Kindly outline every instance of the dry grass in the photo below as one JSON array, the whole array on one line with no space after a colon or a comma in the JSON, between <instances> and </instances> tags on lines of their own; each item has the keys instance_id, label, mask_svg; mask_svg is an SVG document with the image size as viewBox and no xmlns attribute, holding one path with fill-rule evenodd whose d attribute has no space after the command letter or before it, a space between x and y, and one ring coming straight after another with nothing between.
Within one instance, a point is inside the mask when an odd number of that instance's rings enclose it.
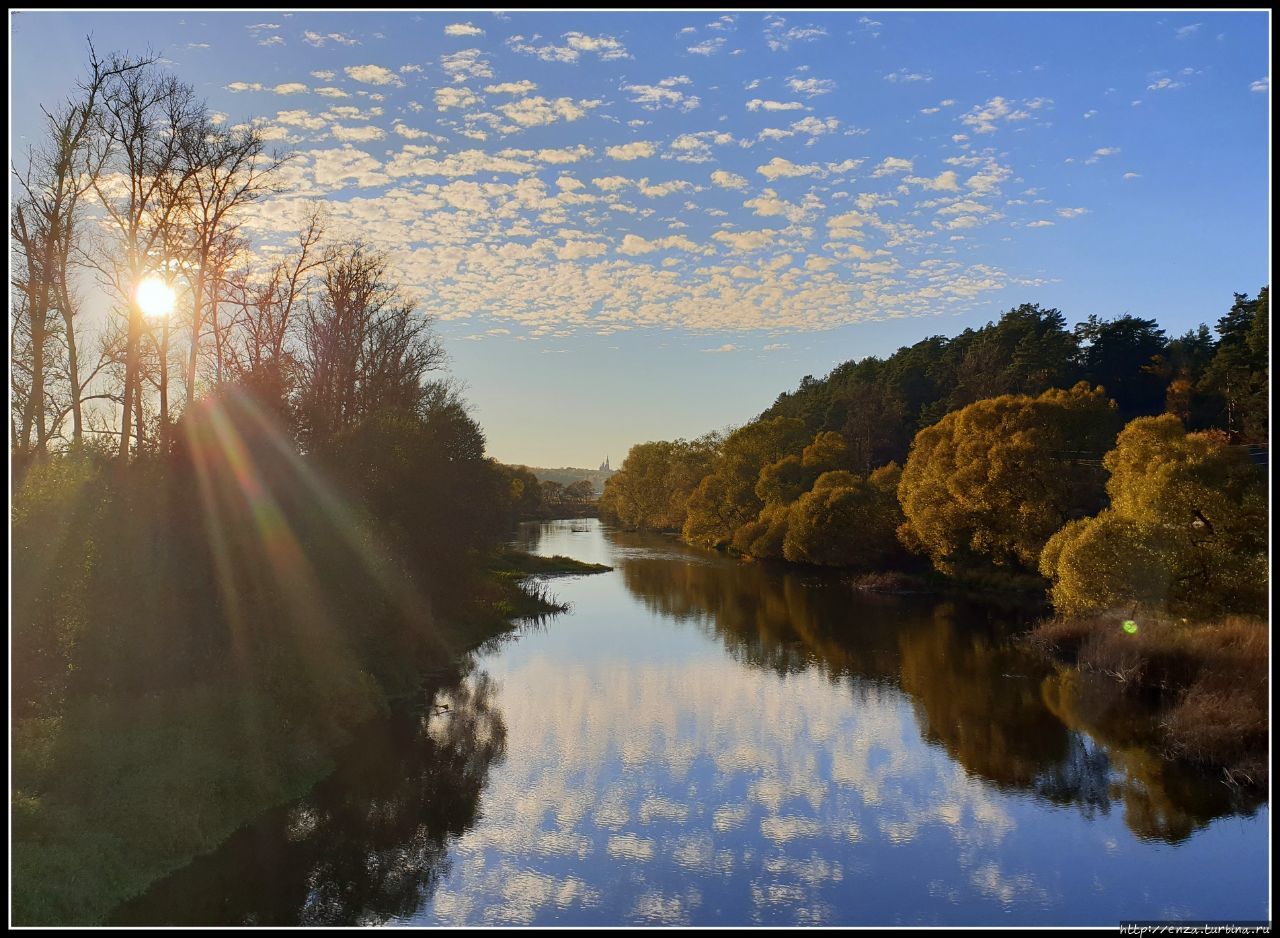
<instances>
[{"instance_id":1,"label":"dry grass","mask_svg":"<svg viewBox=\"0 0 1280 938\"><path fill-rule=\"evenodd\" d=\"M1029 643L1056 659L1116 679L1126 691L1149 697L1158 711L1168 753L1181 760L1221 769L1230 783L1266 786L1268 774L1268 627L1263 620L1236 616L1205 623L1137 616L1138 632L1129 635L1122 627L1129 614L1123 612L1080 619L1053 619L1041 624L1029 635Z\"/></svg>"}]
</instances>

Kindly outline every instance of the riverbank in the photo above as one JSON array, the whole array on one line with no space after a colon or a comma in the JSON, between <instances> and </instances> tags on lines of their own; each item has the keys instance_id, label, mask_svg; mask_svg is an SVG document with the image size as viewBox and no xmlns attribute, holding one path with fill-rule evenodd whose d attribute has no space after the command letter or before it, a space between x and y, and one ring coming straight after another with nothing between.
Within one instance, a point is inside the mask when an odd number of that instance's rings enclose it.
<instances>
[{"instance_id":1,"label":"riverbank","mask_svg":"<svg viewBox=\"0 0 1280 938\"><path fill-rule=\"evenodd\" d=\"M131 696L98 696L76 702L57 716L16 719L13 725L13 922L25 925L99 924L121 903L141 893L153 882L217 847L240 827L274 807L299 798L333 771L336 755L372 722L387 717L391 700L363 673L336 668L326 671L323 715L306 713L307 694L282 695L266 674L251 680L216 679L177 689ZM543 588L526 588L515 552L501 551L474 582L470 599L437 625L435 665L420 661L419 674L447 672L462 653L515 627L516 620L551 616L566 609ZM523 563L543 573L593 572L584 565L531 558Z\"/></svg>"},{"instance_id":2,"label":"riverbank","mask_svg":"<svg viewBox=\"0 0 1280 938\"><path fill-rule=\"evenodd\" d=\"M1039 625L1027 637L1028 643L1055 662L1060 668L1104 676L1120 688L1128 705L1149 713L1159 728L1165 757L1219 771L1228 784L1265 791L1269 774L1268 706L1268 630L1266 621L1235 615L1204 623L1120 613L1108 616L1051 619Z\"/></svg>"}]
</instances>

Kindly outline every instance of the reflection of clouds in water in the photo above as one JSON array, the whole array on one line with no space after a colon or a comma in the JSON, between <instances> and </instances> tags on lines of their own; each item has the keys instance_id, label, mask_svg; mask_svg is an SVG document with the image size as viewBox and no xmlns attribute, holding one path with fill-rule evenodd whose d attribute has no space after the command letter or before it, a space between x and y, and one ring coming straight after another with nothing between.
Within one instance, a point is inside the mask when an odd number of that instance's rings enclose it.
<instances>
[{"instance_id":1,"label":"reflection of clouds in water","mask_svg":"<svg viewBox=\"0 0 1280 938\"><path fill-rule=\"evenodd\" d=\"M631 911L631 917L645 924L664 925L680 925L689 923L689 913L697 908L701 903L701 896L697 890L690 888L685 895L667 895L655 890L646 891L638 897Z\"/></svg>"},{"instance_id":2,"label":"reflection of clouds in water","mask_svg":"<svg viewBox=\"0 0 1280 938\"><path fill-rule=\"evenodd\" d=\"M631 860L650 860L654 854L654 841L646 838L642 838L628 832L627 834L611 836L608 842L608 851L610 855Z\"/></svg>"},{"instance_id":3,"label":"reflection of clouds in water","mask_svg":"<svg viewBox=\"0 0 1280 938\"><path fill-rule=\"evenodd\" d=\"M749 814L749 807L743 804L725 804L716 809L713 816L713 826L716 831L723 832L734 830L743 826Z\"/></svg>"},{"instance_id":4,"label":"reflection of clouds in water","mask_svg":"<svg viewBox=\"0 0 1280 938\"><path fill-rule=\"evenodd\" d=\"M1048 907L1050 903L1049 893L1028 874L1006 874L995 861L989 861L972 871L970 881L979 892L998 901L1006 907L1018 902L1029 902Z\"/></svg>"},{"instance_id":5,"label":"reflection of clouds in water","mask_svg":"<svg viewBox=\"0 0 1280 938\"><path fill-rule=\"evenodd\" d=\"M931 827L948 831L961 865L956 884L938 883L946 896L959 887L1004 902L1045 895L1027 875L1003 875L983 849L998 845L1014 825L987 788L936 748L922 744L910 702L894 688L865 681L854 688L813 671L782 676L706 658L659 667L607 661L573 667L538 654L500 676L508 736L508 759L486 793L484 819L458 843L467 858L427 913L439 921L476 921L477 909L456 896L477 896L486 921L547 922L557 910L589 903L590 893L538 866L558 857L589 862L600 877L621 870L637 893L629 922L685 923L698 903L653 889L671 867L704 876L748 876L757 921L829 922L832 909L821 898L863 863L816 856L814 841L832 844L825 852L847 851L872 831L893 844L909 843ZM494 877L514 860L521 871Z\"/></svg>"}]
</instances>

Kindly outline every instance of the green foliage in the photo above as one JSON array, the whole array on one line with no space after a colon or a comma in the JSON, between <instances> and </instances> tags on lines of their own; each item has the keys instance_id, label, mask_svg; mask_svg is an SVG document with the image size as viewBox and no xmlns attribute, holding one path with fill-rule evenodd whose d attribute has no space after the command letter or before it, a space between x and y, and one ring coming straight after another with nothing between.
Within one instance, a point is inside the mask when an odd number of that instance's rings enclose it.
<instances>
[{"instance_id":1,"label":"green foliage","mask_svg":"<svg viewBox=\"0 0 1280 938\"><path fill-rule=\"evenodd\" d=\"M1046 540L1067 522L1098 510L1103 490L1103 474L1086 463L1111 445L1118 422L1114 405L1101 391L1080 383L1070 391L1050 390L1034 398L1024 395L1007 395L978 402L951 413L916 435L898 490L908 528L902 532L902 543L928 554L937 569L950 574L970 567L1034 570Z\"/></svg>"},{"instance_id":2,"label":"green foliage","mask_svg":"<svg viewBox=\"0 0 1280 938\"><path fill-rule=\"evenodd\" d=\"M1091 384L1103 386L1110 398L1115 401L1122 419L1127 420L1135 416L1158 414L1165 408L1167 380L1163 365L1163 357L1168 346L1165 334L1156 321L1125 315L1105 322L1094 314L1076 327L1076 335L1080 345L1079 359L1085 380Z\"/></svg>"},{"instance_id":3,"label":"green foliage","mask_svg":"<svg viewBox=\"0 0 1280 938\"><path fill-rule=\"evenodd\" d=\"M1215 327L1219 337L1215 353L1197 389L1208 398L1209 426L1226 429L1234 441L1265 442L1268 436L1269 399L1268 395L1269 381L1268 356L1269 348L1269 287L1263 287L1256 298L1251 299L1245 294L1235 294L1235 303Z\"/></svg>"},{"instance_id":4,"label":"green foliage","mask_svg":"<svg viewBox=\"0 0 1280 938\"><path fill-rule=\"evenodd\" d=\"M1202 616L1233 612L1258 613L1265 609L1267 588L1267 501L1265 479L1255 466L1219 432L1187 433L1176 416L1138 418L1126 426L1103 462L1111 474L1107 487L1112 507L1064 528L1047 543L1039 564L1043 573L1053 580L1052 595L1055 606L1065 614L1085 614L1131 604L1166 609L1177 614Z\"/></svg>"}]
</instances>

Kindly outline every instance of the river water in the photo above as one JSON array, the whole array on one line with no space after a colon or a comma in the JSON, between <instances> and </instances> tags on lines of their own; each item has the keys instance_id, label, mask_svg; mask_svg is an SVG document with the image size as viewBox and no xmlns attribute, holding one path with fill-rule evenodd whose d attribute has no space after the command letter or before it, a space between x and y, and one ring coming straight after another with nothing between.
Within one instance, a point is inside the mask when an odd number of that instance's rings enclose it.
<instances>
[{"instance_id":1,"label":"river water","mask_svg":"<svg viewBox=\"0 0 1280 938\"><path fill-rule=\"evenodd\" d=\"M1238 796L1214 779L1175 770L1157 755L1156 731L1108 681L1058 673L1021 649L1013 637L1028 626L1030 613L935 597L863 594L836 577L743 563L683 547L671 537L619 533L590 519L525 525L518 544L532 552L610 564L613 573L552 579L549 588L573 610L473 653L419 713L399 713L344 753L337 772L303 800L270 813L120 911L118 922L186 924L317 924L1106 925L1132 919L1266 919L1269 806Z\"/></svg>"}]
</instances>

